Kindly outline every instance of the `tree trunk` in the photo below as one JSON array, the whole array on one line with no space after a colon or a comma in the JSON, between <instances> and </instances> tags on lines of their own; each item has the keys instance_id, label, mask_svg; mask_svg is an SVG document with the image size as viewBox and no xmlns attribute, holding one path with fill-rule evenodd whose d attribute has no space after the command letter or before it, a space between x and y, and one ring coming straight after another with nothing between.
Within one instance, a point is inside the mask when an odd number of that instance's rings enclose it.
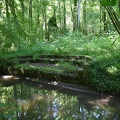
<instances>
[{"instance_id":1,"label":"tree trunk","mask_svg":"<svg viewBox=\"0 0 120 120\"><path fill-rule=\"evenodd\" d=\"M9 4L11 11L11 12L16 20L16 17L17 19L15 8L15 2L16 1L12 0L10 2L9 0Z\"/></svg>"},{"instance_id":2,"label":"tree trunk","mask_svg":"<svg viewBox=\"0 0 120 120\"><path fill-rule=\"evenodd\" d=\"M103 18L102 16L103 20L103 26L104 32L107 32L107 15L105 9L102 11L103 16L102 14Z\"/></svg>"},{"instance_id":3,"label":"tree trunk","mask_svg":"<svg viewBox=\"0 0 120 120\"><path fill-rule=\"evenodd\" d=\"M24 0L20 0L20 2L22 10L22 19L24 23L25 14L25 11Z\"/></svg>"},{"instance_id":4,"label":"tree trunk","mask_svg":"<svg viewBox=\"0 0 120 120\"><path fill-rule=\"evenodd\" d=\"M78 0L78 21L77 22L78 30L80 30L80 0Z\"/></svg>"},{"instance_id":5,"label":"tree trunk","mask_svg":"<svg viewBox=\"0 0 120 120\"><path fill-rule=\"evenodd\" d=\"M32 0L30 0L29 3L29 32L31 32L32 28Z\"/></svg>"},{"instance_id":6,"label":"tree trunk","mask_svg":"<svg viewBox=\"0 0 120 120\"><path fill-rule=\"evenodd\" d=\"M9 2L10 9L13 16L13 20L15 21L18 32L21 37L21 35L25 37L27 36L27 35L20 25L18 19L17 21L17 17L15 9L15 4L14 6L15 2L16 1L12 0Z\"/></svg>"},{"instance_id":7,"label":"tree trunk","mask_svg":"<svg viewBox=\"0 0 120 120\"><path fill-rule=\"evenodd\" d=\"M61 15L62 17L61 12L61 3L62 2L58 1L59 7L59 20L60 26L59 27L61 30L62 26L62 22Z\"/></svg>"},{"instance_id":8,"label":"tree trunk","mask_svg":"<svg viewBox=\"0 0 120 120\"><path fill-rule=\"evenodd\" d=\"M0 3L0 17L1 15L2 10L1 12L2 9L2 3Z\"/></svg>"},{"instance_id":9,"label":"tree trunk","mask_svg":"<svg viewBox=\"0 0 120 120\"><path fill-rule=\"evenodd\" d=\"M84 24L83 33L86 34L87 34L87 24L86 13L87 15L86 8L86 0L84 0L83 7L83 26Z\"/></svg>"},{"instance_id":10,"label":"tree trunk","mask_svg":"<svg viewBox=\"0 0 120 120\"><path fill-rule=\"evenodd\" d=\"M64 14L63 12L64 16L64 29L66 29L66 9L65 0L64 1Z\"/></svg>"},{"instance_id":11,"label":"tree trunk","mask_svg":"<svg viewBox=\"0 0 120 120\"><path fill-rule=\"evenodd\" d=\"M75 31L77 27L77 9L76 11L77 5L77 0L74 0L74 5L73 18L73 31Z\"/></svg>"},{"instance_id":12,"label":"tree trunk","mask_svg":"<svg viewBox=\"0 0 120 120\"><path fill-rule=\"evenodd\" d=\"M102 31L102 6L100 4L100 30L99 32L101 35Z\"/></svg>"},{"instance_id":13,"label":"tree trunk","mask_svg":"<svg viewBox=\"0 0 120 120\"><path fill-rule=\"evenodd\" d=\"M46 6L47 8L47 3L43 3L45 2L42 3L44 7L43 8L43 28L44 26L43 31L45 31L44 34L45 39L49 40L49 34L47 22L47 15L46 11L47 13Z\"/></svg>"},{"instance_id":14,"label":"tree trunk","mask_svg":"<svg viewBox=\"0 0 120 120\"><path fill-rule=\"evenodd\" d=\"M7 21L10 17L9 9L8 0L5 0L6 9L6 13Z\"/></svg>"},{"instance_id":15,"label":"tree trunk","mask_svg":"<svg viewBox=\"0 0 120 120\"><path fill-rule=\"evenodd\" d=\"M47 35L49 31L48 31L47 27L48 29L47 24L47 19L46 8L45 9L44 17L45 27L45 37ZM49 37L48 38L49 40Z\"/></svg>"}]
</instances>

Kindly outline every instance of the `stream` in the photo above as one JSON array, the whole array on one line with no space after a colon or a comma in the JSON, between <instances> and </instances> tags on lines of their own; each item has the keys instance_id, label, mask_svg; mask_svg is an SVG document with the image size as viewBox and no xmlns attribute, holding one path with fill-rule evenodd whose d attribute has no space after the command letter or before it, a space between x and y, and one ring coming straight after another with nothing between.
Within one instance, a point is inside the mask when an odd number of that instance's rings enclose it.
<instances>
[{"instance_id":1,"label":"stream","mask_svg":"<svg viewBox=\"0 0 120 120\"><path fill-rule=\"evenodd\" d=\"M86 92L83 90L79 91L62 87L60 87L54 84L54 85L38 82L34 81L34 78L32 81L23 79L22 78L2 76L1 78L0 76L0 120L120 120L120 97L117 97L109 95L102 95L95 93L90 92Z\"/></svg>"}]
</instances>

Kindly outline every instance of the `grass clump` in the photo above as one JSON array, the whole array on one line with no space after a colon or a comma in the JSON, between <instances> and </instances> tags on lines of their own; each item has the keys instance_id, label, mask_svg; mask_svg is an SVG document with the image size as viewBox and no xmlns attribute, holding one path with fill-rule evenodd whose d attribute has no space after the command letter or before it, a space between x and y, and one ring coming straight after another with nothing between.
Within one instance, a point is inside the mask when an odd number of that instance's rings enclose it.
<instances>
[{"instance_id":1,"label":"grass clump","mask_svg":"<svg viewBox=\"0 0 120 120\"><path fill-rule=\"evenodd\" d=\"M50 73L63 74L72 73L77 71L77 67L71 63L67 62L59 62L53 65L50 65L49 63L48 67L46 63L46 66L42 66L41 64L41 66L37 65L33 65L29 63L27 63L15 65L13 67L17 69L33 70L41 71L46 73Z\"/></svg>"}]
</instances>

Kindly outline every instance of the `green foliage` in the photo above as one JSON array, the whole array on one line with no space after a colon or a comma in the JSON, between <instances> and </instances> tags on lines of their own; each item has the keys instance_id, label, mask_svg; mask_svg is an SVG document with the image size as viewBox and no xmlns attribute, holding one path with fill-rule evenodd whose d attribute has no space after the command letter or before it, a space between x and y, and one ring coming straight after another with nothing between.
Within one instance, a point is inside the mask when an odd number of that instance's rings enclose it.
<instances>
[{"instance_id":1,"label":"green foliage","mask_svg":"<svg viewBox=\"0 0 120 120\"><path fill-rule=\"evenodd\" d=\"M93 87L97 88L97 90L103 93L104 92L115 94L116 94L120 93L120 78L119 80L120 74L120 69L117 69L120 65L116 67L111 66L116 64L113 64L111 60L110 60L108 65L107 61L109 60L102 60L100 61L95 62L92 66L91 64L90 78L91 77L89 80L90 85L95 86ZM111 68L111 71L110 71L107 69ZM106 65L106 66L103 65L107 64Z\"/></svg>"},{"instance_id":2,"label":"green foliage","mask_svg":"<svg viewBox=\"0 0 120 120\"><path fill-rule=\"evenodd\" d=\"M15 111L18 111L18 109L17 108L15 108L15 106L12 106L14 104L14 102L9 101L10 103L8 103L8 101L6 101L6 103L0 103L0 110L1 112L0 112L0 120L8 120L8 119L17 120L15 118L16 115L15 115ZM8 97L4 96L4 99ZM10 104L11 103L11 104Z\"/></svg>"},{"instance_id":3,"label":"green foliage","mask_svg":"<svg viewBox=\"0 0 120 120\"><path fill-rule=\"evenodd\" d=\"M36 42L33 44L29 44L25 45L28 47L24 47L18 50L13 52L9 52L3 55L3 57L9 59L9 57L19 56L28 55L32 55L34 59L37 59L39 54L59 54L82 55L87 55L97 59L95 60L97 61L91 67L90 75L91 75L89 79L89 84L98 89L99 91L104 92L110 92L116 94L120 92L120 79L119 81L120 75L120 65L119 63L120 59L119 55L120 47L120 41L118 38L117 41L113 44L112 44L114 41L118 36L115 34L110 35L108 34L100 35L90 34L86 36L87 35L83 35L78 32L73 32L75 33L70 33L55 40L50 42L46 41L40 41ZM65 68L66 72L75 72L76 68L70 63L64 63L62 62L58 64ZM41 68L34 67L30 66L34 69L40 69L49 72L53 71L59 73L63 73L64 71L65 70L61 71L61 69L47 67ZM72 69L67 69L67 68L71 68ZM16 59L14 62L16 63Z\"/></svg>"},{"instance_id":4,"label":"green foliage","mask_svg":"<svg viewBox=\"0 0 120 120\"><path fill-rule=\"evenodd\" d=\"M102 0L101 3L101 5L106 6L110 6L108 5L112 6L115 6L116 5L116 1L118 0Z\"/></svg>"},{"instance_id":5,"label":"green foliage","mask_svg":"<svg viewBox=\"0 0 120 120\"><path fill-rule=\"evenodd\" d=\"M28 52L31 51L29 48L33 48L33 46L37 46L37 42L39 44L38 47L41 43L40 42L44 40L45 43L46 39L46 34L50 33L51 31L51 39L56 42L56 39L60 38L62 36L66 35L68 32L68 30L71 31L73 30L73 25L75 21L77 24L77 19L74 18L74 1L64 0L60 1L52 0L48 1L40 0L32 1L32 7L28 7L30 6L30 2L21 0L22 1L11 1L15 4L6 4L6 1L4 1L0 2L0 49L0 53L3 53L7 51L15 51L18 49L28 48ZM104 32L104 25L102 9L100 7L97 0L91 0L87 2L87 6L82 0L81 2L81 6L83 6L86 8L85 10L81 9L80 27L81 27L80 31L88 34L93 33L97 34L101 31ZM48 23L49 19L55 14L56 18L56 25L57 25L59 29L57 30L53 30L49 31L48 28ZM114 27L111 24L111 20L110 22L109 17L106 16L108 29L109 32L115 31ZM117 0L102 0L102 4L105 5L115 5ZM43 48L41 45L41 48L37 48L37 52L39 50L41 53ZM70 35L64 38L58 40L66 39L73 36ZM57 48L59 49L55 51L62 51L63 48ZM30 18L30 14L32 11L32 18ZM67 44L67 40L66 43L63 40L63 44ZM36 51L36 48L33 49ZM15 12L13 15L13 11ZM100 12L101 10L101 14L100 16ZM71 42L71 46L73 46L72 44ZM65 11L64 9L65 6ZM100 18L101 15L101 20ZM67 52L70 50L66 51Z\"/></svg>"},{"instance_id":6,"label":"green foliage","mask_svg":"<svg viewBox=\"0 0 120 120\"><path fill-rule=\"evenodd\" d=\"M71 62L64 62L62 61L58 63L58 66L65 70L67 72L76 72L77 70L77 66L76 66Z\"/></svg>"},{"instance_id":7,"label":"green foliage","mask_svg":"<svg viewBox=\"0 0 120 120\"><path fill-rule=\"evenodd\" d=\"M33 70L41 71L47 73L57 73L58 74L65 73L63 74L68 73L72 73L76 71L77 71L77 67L74 65L73 64L73 63L61 61L62 62L59 62L54 65L50 65L50 63L46 63L46 66L39 66L39 64L37 65L33 65L28 63L22 64L17 64L13 67L19 69L31 70L35 71Z\"/></svg>"}]
</instances>

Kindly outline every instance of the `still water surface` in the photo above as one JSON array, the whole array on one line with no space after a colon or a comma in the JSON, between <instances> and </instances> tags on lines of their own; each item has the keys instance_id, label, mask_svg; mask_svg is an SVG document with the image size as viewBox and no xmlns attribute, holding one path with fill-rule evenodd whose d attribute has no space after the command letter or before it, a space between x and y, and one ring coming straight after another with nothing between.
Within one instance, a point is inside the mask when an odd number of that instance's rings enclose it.
<instances>
[{"instance_id":1,"label":"still water surface","mask_svg":"<svg viewBox=\"0 0 120 120\"><path fill-rule=\"evenodd\" d=\"M49 85L43 84L37 82L27 81L21 79L9 81L0 80L0 120L120 120L120 101L119 97L117 98L107 95L101 95L77 91L75 91Z\"/></svg>"}]
</instances>

